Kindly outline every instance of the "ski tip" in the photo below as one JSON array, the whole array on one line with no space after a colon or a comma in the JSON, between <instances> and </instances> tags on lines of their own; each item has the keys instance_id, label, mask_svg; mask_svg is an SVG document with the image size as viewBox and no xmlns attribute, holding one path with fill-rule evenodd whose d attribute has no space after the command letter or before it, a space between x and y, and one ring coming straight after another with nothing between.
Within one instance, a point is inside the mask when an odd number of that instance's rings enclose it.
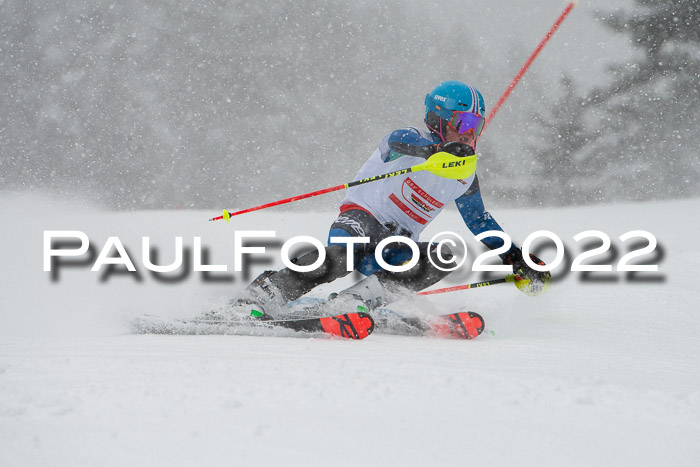
<instances>
[{"instance_id":1,"label":"ski tip","mask_svg":"<svg viewBox=\"0 0 700 467\"><path fill-rule=\"evenodd\" d=\"M355 312L320 319L324 332L335 336L357 340L365 338L374 332L375 324L373 319L368 313L360 312Z\"/></svg>"},{"instance_id":2,"label":"ski tip","mask_svg":"<svg viewBox=\"0 0 700 467\"><path fill-rule=\"evenodd\" d=\"M480 335L484 331L485 323L483 317L477 313L473 312L466 312L469 318L467 321L467 327L470 338L474 338Z\"/></svg>"},{"instance_id":3,"label":"ski tip","mask_svg":"<svg viewBox=\"0 0 700 467\"><path fill-rule=\"evenodd\" d=\"M368 336L374 332L375 324L374 320L369 313L361 312L359 312L355 314L357 314L359 319L363 320L365 330L366 330Z\"/></svg>"},{"instance_id":4,"label":"ski tip","mask_svg":"<svg viewBox=\"0 0 700 467\"><path fill-rule=\"evenodd\" d=\"M483 332L485 325L484 319L478 313L472 312L460 312L441 316L442 322L438 325L434 325L434 331L439 335L446 337L451 337L463 339L473 339L477 337Z\"/></svg>"}]
</instances>

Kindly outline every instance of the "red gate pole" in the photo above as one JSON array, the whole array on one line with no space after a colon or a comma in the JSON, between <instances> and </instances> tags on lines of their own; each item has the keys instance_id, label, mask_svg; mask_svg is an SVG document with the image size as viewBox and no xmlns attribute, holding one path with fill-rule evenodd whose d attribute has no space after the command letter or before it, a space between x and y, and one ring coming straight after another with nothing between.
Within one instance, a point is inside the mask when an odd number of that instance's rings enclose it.
<instances>
[{"instance_id":1,"label":"red gate pole","mask_svg":"<svg viewBox=\"0 0 700 467\"><path fill-rule=\"evenodd\" d=\"M529 57L512 81L491 111L485 121L484 128L485 129L493 118L502 104L503 104L542 49L559 27L565 18L575 6L576 2L571 1L552 26L548 31L537 47Z\"/></svg>"}]
</instances>

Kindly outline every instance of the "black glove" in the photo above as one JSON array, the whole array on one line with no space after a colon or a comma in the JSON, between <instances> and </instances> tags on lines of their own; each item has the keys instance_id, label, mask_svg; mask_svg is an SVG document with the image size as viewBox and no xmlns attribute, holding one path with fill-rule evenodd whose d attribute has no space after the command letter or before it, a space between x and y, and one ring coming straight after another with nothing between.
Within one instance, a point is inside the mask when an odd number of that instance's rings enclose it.
<instances>
[{"instance_id":1,"label":"black glove","mask_svg":"<svg viewBox=\"0 0 700 467\"><path fill-rule=\"evenodd\" d=\"M474 149L469 145L461 142L451 141L447 141L439 144L438 143L436 152L446 152L453 155L459 157L473 156L475 153Z\"/></svg>"},{"instance_id":2,"label":"black glove","mask_svg":"<svg viewBox=\"0 0 700 467\"><path fill-rule=\"evenodd\" d=\"M533 269L525 262L521 248L515 248L503 257L503 264L513 265L513 274L518 277L515 282L518 289L529 295L536 295L546 290L551 283L551 275L549 271L537 271ZM530 253L530 259L536 264L544 267L545 263L534 255Z\"/></svg>"}]
</instances>

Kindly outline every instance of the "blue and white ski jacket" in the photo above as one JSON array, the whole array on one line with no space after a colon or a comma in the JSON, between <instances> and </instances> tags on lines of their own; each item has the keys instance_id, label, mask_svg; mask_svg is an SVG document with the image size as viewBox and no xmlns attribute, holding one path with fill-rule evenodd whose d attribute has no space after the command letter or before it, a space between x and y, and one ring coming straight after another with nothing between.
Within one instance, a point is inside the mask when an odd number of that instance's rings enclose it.
<instances>
[{"instance_id":1,"label":"blue and white ski jacket","mask_svg":"<svg viewBox=\"0 0 700 467\"><path fill-rule=\"evenodd\" d=\"M491 230L504 231L485 209L482 199L476 173L467 179L455 180L440 177L427 171L420 171L400 176L391 177L379 183L366 184L350 188L341 205L357 205L366 210L384 224L395 222L405 231L410 232L412 240L417 241L421 232L444 208L448 203L454 201L466 225L474 235ZM364 179L379 174L397 171L425 162L424 158L400 153L390 147L390 143L397 142L419 147L430 146L441 143L439 137L425 130L410 127L394 131L383 139L379 146L360 169L354 180ZM491 249L500 248L504 241L496 237L488 237L482 242Z\"/></svg>"}]
</instances>

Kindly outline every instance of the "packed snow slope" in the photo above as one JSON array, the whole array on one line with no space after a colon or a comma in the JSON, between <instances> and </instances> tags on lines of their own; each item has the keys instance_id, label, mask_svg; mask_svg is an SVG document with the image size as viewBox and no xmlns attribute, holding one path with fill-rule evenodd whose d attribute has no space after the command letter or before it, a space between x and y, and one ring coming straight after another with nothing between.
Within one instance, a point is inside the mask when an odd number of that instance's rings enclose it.
<instances>
[{"instance_id":1,"label":"packed snow slope","mask_svg":"<svg viewBox=\"0 0 700 467\"><path fill-rule=\"evenodd\" d=\"M549 230L560 236L572 258L583 250L572 236L590 229L607 233L617 250L600 257L614 266L631 247L617 238L627 231L646 230L658 238L658 248L638 261L659 264L658 273L641 273L633 280L623 273L594 273L588 281L579 273L554 272L561 277L544 296L527 297L509 284L403 301L396 306L410 312L434 313L466 308L483 314L489 332L471 341L396 336L377 333L362 341L296 337L233 335L171 336L130 334L129 317L144 312L166 317L191 317L223 302L247 283L243 273L234 273L234 230L276 230L276 239L268 239L266 255L257 255L248 273L249 280L265 268L280 266L279 245L296 234L324 239L335 212L292 212L276 209L242 216L230 224L206 222L217 212L168 211L108 214L80 203L5 193L0 201L3 264L0 273L0 466L247 465L525 465L700 466L700 312L696 273L700 258L698 243L700 200L540 210L491 210L493 214L518 243L535 230ZM191 252L195 235L209 253L202 262L229 266L227 273L190 272L167 282L144 269L140 243L146 235L159 254L156 264L172 263L177 235ZM59 267L58 278L43 270L43 232L49 230L83 231L89 238L95 258L78 257L74 267ZM110 236L120 237L139 274L89 270ZM426 232L425 239L447 229L471 239L456 212L447 211ZM471 240L469 261L441 286L481 279L470 270L476 251ZM353 279L312 292L322 297ZM546 262L555 257L552 249L542 252Z\"/></svg>"}]
</instances>

